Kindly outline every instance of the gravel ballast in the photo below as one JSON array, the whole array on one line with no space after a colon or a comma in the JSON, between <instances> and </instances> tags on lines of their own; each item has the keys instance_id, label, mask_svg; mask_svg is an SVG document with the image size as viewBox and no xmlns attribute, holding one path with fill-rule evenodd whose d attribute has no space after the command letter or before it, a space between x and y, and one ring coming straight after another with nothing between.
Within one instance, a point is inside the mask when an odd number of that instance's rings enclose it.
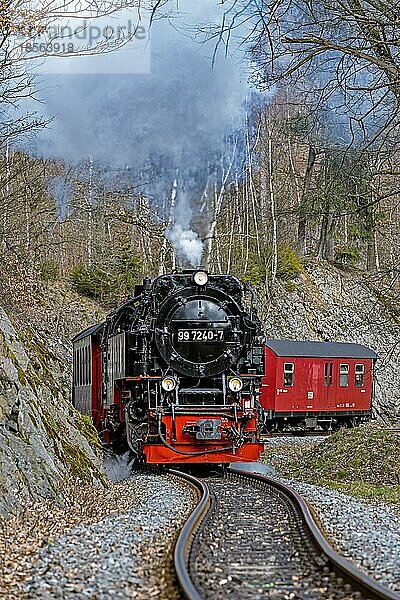
<instances>
[{"instance_id":1,"label":"gravel ballast","mask_svg":"<svg viewBox=\"0 0 400 600\"><path fill-rule=\"evenodd\" d=\"M400 510L381 503L363 501L346 494L322 487L289 480L281 479L282 483L287 483L303 496L314 509L327 536L340 555L354 563L362 570L382 584L395 591L400 593Z\"/></svg>"},{"instance_id":2,"label":"gravel ballast","mask_svg":"<svg viewBox=\"0 0 400 600\"><path fill-rule=\"evenodd\" d=\"M268 447L279 447L279 462L284 457L286 445L289 458L293 458L291 447L297 444L312 443L314 438L283 437L268 440L266 447L266 463L258 470L292 487L305 498L316 514L326 535L338 553L385 586L400 593L400 507L375 501L358 499L348 494L324 487L281 477L278 469L268 467ZM316 438L315 442L321 442L321 438ZM257 465L252 469L257 471Z\"/></svg>"},{"instance_id":3,"label":"gravel ballast","mask_svg":"<svg viewBox=\"0 0 400 600\"><path fill-rule=\"evenodd\" d=\"M267 447L298 446L303 446L314 445L323 442L328 436L320 436L316 435L308 436L291 436L282 434L282 436L266 438L264 441Z\"/></svg>"},{"instance_id":4,"label":"gravel ballast","mask_svg":"<svg viewBox=\"0 0 400 600\"><path fill-rule=\"evenodd\" d=\"M24 590L28 598L51 599L89 598L99 600L138 598L164 598L173 599L179 597L174 582L172 563L172 547L176 537L185 520L196 504L196 495L189 485L171 475L135 474L123 483L123 493L132 496L135 506L120 514L112 514L95 523L75 526L52 543L41 549L33 564L30 574L25 583ZM116 488L121 493L121 484L116 483Z\"/></svg>"}]
</instances>

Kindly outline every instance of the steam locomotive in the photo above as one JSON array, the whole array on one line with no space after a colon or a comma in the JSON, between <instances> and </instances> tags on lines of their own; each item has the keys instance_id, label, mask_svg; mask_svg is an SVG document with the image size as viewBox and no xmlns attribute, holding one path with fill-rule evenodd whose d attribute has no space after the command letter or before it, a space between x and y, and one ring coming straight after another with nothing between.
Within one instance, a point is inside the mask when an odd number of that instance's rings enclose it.
<instances>
[{"instance_id":1,"label":"steam locomotive","mask_svg":"<svg viewBox=\"0 0 400 600\"><path fill-rule=\"evenodd\" d=\"M142 285L136 287L134 296L108 316L105 321L82 332L74 338L73 385L73 404L82 412L91 416L106 442L126 440L139 461L156 464L181 463L222 463L257 460L263 447L259 439L261 421L258 417L258 412L264 349L261 325L253 308L244 308L244 289L236 277L225 275L211 275L201 268L160 276L153 281L145 277Z\"/></svg>"}]
</instances>

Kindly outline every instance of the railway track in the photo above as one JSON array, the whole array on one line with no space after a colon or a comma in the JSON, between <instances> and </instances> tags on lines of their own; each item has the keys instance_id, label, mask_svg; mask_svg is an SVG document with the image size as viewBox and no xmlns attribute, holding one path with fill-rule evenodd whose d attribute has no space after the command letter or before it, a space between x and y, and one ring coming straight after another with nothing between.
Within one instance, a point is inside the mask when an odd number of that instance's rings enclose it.
<instances>
[{"instance_id":1,"label":"railway track","mask_svg":"<svg viewBox=\"0 0 400 600\"><path fill-rule=\"evenodd\" d=\"M342 599L399 600L399 595L383 587L343 559L332 549L320 532L304 500L294 491L282 484L263 476L229 469L225 477L211 476L201 479L175 471L171 472L188 480L197 487L199 494L199 503L182 530L176 544L174 558L177 577L185 598L189 600L228 599L240 600L267 598L278 600L290 599L313 600Z\"/></svg>"}]
</instances>

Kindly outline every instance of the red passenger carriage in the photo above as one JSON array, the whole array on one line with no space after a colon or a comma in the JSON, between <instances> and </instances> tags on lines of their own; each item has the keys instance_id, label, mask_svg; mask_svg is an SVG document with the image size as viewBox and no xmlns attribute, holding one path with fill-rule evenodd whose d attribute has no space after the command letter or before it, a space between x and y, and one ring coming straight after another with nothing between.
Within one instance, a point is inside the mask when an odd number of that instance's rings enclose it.
<instances>
[{"instance_id":1,"label":"red passenger carriage","mask_svg":"<svg viewBox=\"0 0 400 600\"><path fill-rule=\"evenodd\" d=\"M358 344L348 343L310 342L283 340L267 340L265 344L264 361L264 377L262 378L261 403L264 410L267 430L302 429L313 429L319 426L325 429L335 428L346 425L351 426L369 419L371 415L371 406L373 391L373 369L377 355L367 347Z\"/></svg>"}]
</instances>

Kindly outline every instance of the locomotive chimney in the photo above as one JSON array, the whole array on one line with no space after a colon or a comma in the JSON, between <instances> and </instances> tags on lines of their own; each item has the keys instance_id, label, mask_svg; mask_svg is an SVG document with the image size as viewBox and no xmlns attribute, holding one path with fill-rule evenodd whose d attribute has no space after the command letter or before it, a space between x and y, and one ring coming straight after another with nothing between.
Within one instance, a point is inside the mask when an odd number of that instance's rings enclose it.
<instances>
[{"instance_id":1,"label":"locomotive chimney","mask_svg":"<svg viewBox=\"0 0 400 600\"><path fill-rule=\"evenodd\" d=\"M146 276L143 280L143 289L144 291L148 290L151 286L151 278L147 277Z\"/></svg>"}]
</instances>

